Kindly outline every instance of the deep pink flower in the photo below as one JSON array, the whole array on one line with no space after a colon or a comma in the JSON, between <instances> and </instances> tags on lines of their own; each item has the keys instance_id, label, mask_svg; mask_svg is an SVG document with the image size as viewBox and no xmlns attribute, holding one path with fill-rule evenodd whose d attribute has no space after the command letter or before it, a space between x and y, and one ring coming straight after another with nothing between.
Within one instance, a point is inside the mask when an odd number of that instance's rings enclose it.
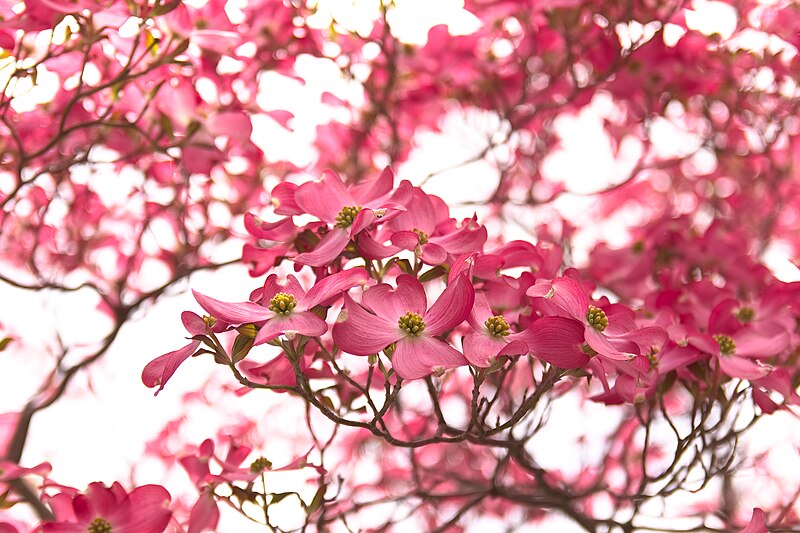
<instances>
[{"instance_id":1,"label":"deep pink flower","mask_svg":"<svg viewBox=\"0 0 800 533\"><path fill-rule=\"evenodd\" d=\"M402 204L408 201L410 194L410 184L404 181L396 190L392 190L394 178L392 171L387 167L377 179L359 184L348 189L337 174L328 170L324 172L321 180L304 183L297 188L294 195L295 204L306 213L313 215L322 221L333 226L323 237L313 251L299 254L294 259L297 263L316 267L328 265L332 261L342 252L353 237L379 220L386 221L399 214L405 209Z\"/></svg>"},{"instance_id":2,"label":"deep pink flower","mask_svg":"<svg viewBox=\"0 0 800 533\"><path fill-rule=\"evenodd\" d=\"M336 273L321 279L306 293L295 276L289 275L284 285L279 282L277 275L271 275L266 279L264 287L254 295L261 303L247 302L231 303L223 302L194 291L194 295L200 306L213 316L231 324L263 323L255 338L254 345L265 343L283 334L297 334L314 337L323 335L327 330L327 322L309 310L318 305L323 304L347 290L357 285L366 283L369 277L364 268L355 268Z\"/></svg>"},{"instance_id":3,"label":"deep pink flower","mask_svg":"<svg viewBox=\"0 0 800 533\"><path fill-rule=\"evenodd\" d=\"M223 322L209 317L203 318L193 312L185 311L181 316L185 328L193 337L192 341L180 349L161 355L146 365L142 373L142 382L149 388L159 386L154 395L158 395L168 381L183 362L195 353L200 346L202 341L194 337L205 335L211 332L220 332L227 328L227 324Z\"/></svg>"},{"instance_id":4,"label":"deep pink flower","mask_svg":"<svg viewBox=\"0 0 800 533\"><path fill-rule=\"evenodd\" d=\"M474 365L480 367L488 367L498 357L502 355L510 356L527 354L528 348L524 333L512 331L504 316L494 314L491 310L485 294L481 292L476 294L474 304L468 318L469 323L474 329L463 338L463 346L464 356Z\"/></svg>"},{"instance_id":5,"label":"deep pink flower","mask_svg":"<svg viewBox=\"0 0 800 533\"><path fill-rule=\"evenodd\" d=\"M116 533L162 533L169 524L172 514L168 507L171 499L170 495L162 486L148 485L138 487L128 494L119 483L115 483L109 488L100 483L91 483L85 493L79 493L71 496L62 492L49 499L56 521L42 525L44 533L83 533L87 531L112 531Z\"/></svg>"},{"instance_id":6,"label":"deep pink flower","mask_svg":"<svg viewBox=\"0 0 800 533\"><path fill-rule=\"evenodd\" d=\"M752 517L750 522L740 533L768 533L765 511L759 508L753 508Z\"/></svg>"},{"instance_id":7,"label":"deep pink flower","mask_svg":"<svg viewBox=\"0 0 800 533\"><path fill-rule=\"evenodd\" d=\"M450 345L436 337L462 323L468 315L474 302L474 289L465 276L460 276L449 284L434 304L428 309L425 291L422 285L415 277L408 275L399 275L396 281L398 287L394 288L387 284L379 284L365 291L360 305L345 295L345 304L333 329L333 339L344 351L357 355L369 355L378 353L394 343L392 365L398 375L405 379L417 379L452 368L468 364L467 359Z\"/></svg>"}]
</instances>

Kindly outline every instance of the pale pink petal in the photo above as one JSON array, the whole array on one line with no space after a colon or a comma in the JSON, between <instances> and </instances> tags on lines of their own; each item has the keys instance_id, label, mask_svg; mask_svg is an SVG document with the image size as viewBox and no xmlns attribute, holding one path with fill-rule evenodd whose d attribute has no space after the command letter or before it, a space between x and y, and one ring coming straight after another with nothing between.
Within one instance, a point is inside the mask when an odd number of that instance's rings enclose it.
<instances>
[{"instance_id":1,"label":"pale pink petal","mask_svg":"<svg viewBox=\"0 0 800 533\"><path fill-rule=\"evenodd\" d=\"M344 294L344 306L333 328L333 340L343 351L356 355L368 355L377 353L401 337L402 333L396 321L393 322L374 315L352 300L349 296Z\"/></svg>"},{"instance_id":2,"label":"pale pink petal","mask_svg":"<svg viewBox=\"0 0 800 533\"><path fill-rule=\"evenodd\" d=\"M266 222L251 213L244 214L244 225L247 232L256 239L261 239L270 241L283 242L289 240L298 232L298 228L293 223L290 216L275 222Z\"/></svg>"},{"instance_id":3,"label":"pale pink petal","mask_svg":"<svg viewBox=\"0 0 800 533\"><path fill-rule=\"evenodd\" d=\"M214 317L231 324L239 324L262 321L271 317L275 314L265 307L251 302L228 303L220 301L193 290L192 292L196 300L204 310Z\"/></svg>"},{"instance_id":4,"label":"pale pink petal","mask_svg":"<svg viewBox=\"0 0 800 533\"><path fill-rule=\"evenodd\" d=\"M736 378L751 380L762 378L770 372L769 368L763 366L754 361L733 355L721 355L718 359L722 371L728 376Z\"/></svg>"},{"instance_id":5,"label":"pale pink petal","mask_svg":"<svg viewBox=\"0 0 800 533\"><path fill-rule=\"evenodd\" d=\"M420 282L413 276L402 274L396 278L397 287L393 288L387 284L379 284L365 291L362 297L362 304L378 316L396 324L399 318L409 312L415 313L423 316L427 308L427 300L425 291Z\"/></svg>"},{"instance_id":6,"label":"pale pink petal","mask_svg":"<svg viewBox=\"0 0 800 533\"><path fill-rule=\"evenodd\" d=\"M462 354L448 344L427 335L423 335L419 337L405 337L397 341L396 347L392 355L392 365L397 375L404 379L419 379L429 375L441 369L448 369L467 365L468 361Z\"/></svg>"},{"instance_id":7,"label":"pale pink petal","mask_svg":"<svg viewBox=\"0 0 800 533\"><path fill-rule=\"evenodd\" d=\"M685 367L698 361L708 357L709 356L692 347L682 347L674 346L666 350L658 356L658 363L656 369L660 374L664 374L676 369Z\"/></svg>"},{"instance_id":8,"label":"pale pink petal","mask_svg":"<svg viewBox=\"0 0 800 533\"><path fill-rule=\"evenodd\" d=\"M315 216L324 222L331 223L335 222L337 216L343 207L349 207L358 205L350 194L339 176L330 170L324 170L321 180L308 182L300 185L295 194L295 201L304 212Z\"/></svg>"},{"instance_id":9,"label":"pale pink petal","mask_svg":"<svg viewBox=\"0 0 800 533\"><path fill-rule=\"evenodd\" d=\"M141 378L145 386L151 388L159 385L156 395L163 389L166 383L176 371L178 367L196 351L200 345L200 341L194 341L189 344L175 351L162 355L148 363L143 370Z\"/></svg>"},{"instance_id":10,"label":"pale pink petal","mask_svg":"<svg viewBox=\"0 0 800 533\"><path fill-rule=\"evenodd\" d=\"M777 324L771 323L763 323L756 326L746 328L733 335L733 339L736 345L735 355L755 357L768 357L777 355L788 349L791 343L791 338L790 334Z\"/></svg>"},{"instance_id":11,"label":"pale pink petal","mask_svg":"<svg viewBox=\"0 0 800 533\"><path fill-rule=\"evenodd\" d=\"M327 323L313 312L308 311L292 312L288 315L275 315L272 319L268 320L258 332L253 345L258 345L269 341L286 332L290 332L311 337L315 337L323 335L327 330Z\"/></svg>"},{"instance_id":12,"label":"pale pink petal","mask_svg":"<svg viewBox=\"0 0 800 533\"><path fill-rule=\"evenodd\" d=\"M317 282L298 303L298 309L304 310L313 308L318 305L322 304L355 286L364 284L369 279L369 275L364 268L354 268L332 274Z\"/></svg>"},{"instance_id":13,"label":"pale pink petal","mask_svg":"<svg viewBox=\"0 0 800 533\"><path fill-rule=\"evenodd\" d=\"M765 511L759 508L753 508L752 517L750 523L739 533L768 533Z\"/></svg>"},{"instance_id":14,"label":"pale pink petal","mask_svg":"<svg viewBox=\"0 0 800 533\"><path fill-rule=\"evenodd\" d=\"M347 230L334 227L322 238L313 251L304 253L298 255L293 259L296 263L315 267L326 266L330 264L345 248L350 240L349 233Z\"/></svg>"},{"instance_id":15,"label":"pale pink petal","mask_svg":"<svg viewBox=\"0 0 800 533\"><path fill-rule=\"evenodd\" d=\"M526 331L526 340L531 353L538 358L558 367L569 369L584 367L591 359L581 348L584 341L584 327L574 320L564 317L554 317L541 318L533 323Z\"/></svg>"},{"instance_id":16,"label":"pale pink petal","mask_svg":"<svg viewBox=\"0 0 800 533\"><path fill-rule=\"evenodd\" d=\"M424 322L426 326L426 334L437 335L453 328L461 323L468 317L473 305L475 292L471 283L463 275L452 281L424 316Z\"/></svg>"}]
</instances>

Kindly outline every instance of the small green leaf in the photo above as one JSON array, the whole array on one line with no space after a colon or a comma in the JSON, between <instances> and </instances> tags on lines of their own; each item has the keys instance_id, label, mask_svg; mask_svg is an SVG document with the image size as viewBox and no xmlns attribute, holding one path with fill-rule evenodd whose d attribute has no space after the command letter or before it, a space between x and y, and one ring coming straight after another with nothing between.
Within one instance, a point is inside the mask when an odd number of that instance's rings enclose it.
<instances>
[{"instance_id":1,"label":"small green leaf","mask_svg":"<svg viewBox=\"0 0 800 533\"><path fill-rule=\"evenodd\" d=\"M253 346L254 338L249 335L240 333L235 340L232 349L232 362L235 364L246 358L246 357Z\"/></svg>"},{"instance_id":2,"label":"small green leaf","mask_svg":"<svg viewBox=\"0 0 800 533\"><path fill-rule=\"evenodd\" d=\"M447 271L444 266L439 265L439 266L434 267L421 274L419 280L423 283L430 281L439 277L443 276Z\"/></svg>"},{"instance_id":3,"label":"small green leaf","mask_svg":"<svg viewBox=\"0 0 800 533\"><path fill-rule=\"evenodd\" d=\"M13 340L11 337L7 337L0 340L0 352L5 350L9 344Z\"/></svg>"}]
</instances>

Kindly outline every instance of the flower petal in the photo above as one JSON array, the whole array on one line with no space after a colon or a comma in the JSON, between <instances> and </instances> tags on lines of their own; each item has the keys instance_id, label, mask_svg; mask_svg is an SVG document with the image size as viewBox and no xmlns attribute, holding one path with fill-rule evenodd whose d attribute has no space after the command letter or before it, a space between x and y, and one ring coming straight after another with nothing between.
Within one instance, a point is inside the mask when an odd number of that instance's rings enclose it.
<instances>
[{"instance_id":1,"label":"flower petal","mask_svg":"<svg viewBox=\"0 0 800 533\"><path fill-rule=\"evenodd\" d=\"M307 294L300 283L294 275L289 274L283 284L276 274L271 274L265 281L263 288L260 295L260 302L263 307L268 307L272 298L279 293L284 293L294 296L296 300L300 300ZM251 296L251 300L254 295L259 296L257 291Z\"/></svg>"},{"instance_id":2,"label":"flower petal","mask_svg":"<svg viewBox=\"0 0 800 533\"><path fill-rule=\"evenodd\" d=\"M387 284L379 284L365 291L362 298L362 304L378 316L391 322L396 323L399 318L408 312L412 312L423 316L427 308L427 298L422 284L413 276L401 273L396 280L397 287L393 288Z\"/></svg>"},{"instance_id":3,"label":"flower petal","mask_svg":"<svg viewBox=\"0 0 800 533\"><path fill-rule=\"evenodd\" d=\"M458 325L467 318L473 306L475 294L473 286L464 275L460 275L455 281L450 283L424 316L424 320L426 327L426 332L431 335L437 335Z\"/></svg>"},{"instance_id":4,"label":"flower petal","mask_svg":"<svg viewBox=\"0 0 800 533\"><path fill-rule=\"evenodd\" d=\"M561 308L574 318L584 323L588 307L588 297L579 283L570 278L561 277L553 279L549 282L540 280L533 286L528 289L526 295L533 297L543 297L548 299Z\"/></svg>"},{"instance_id":5,"label":"flower petal","mask_svg":"<svg viewBox=\"0 0 800 533\"><path fill-rule=\"evenodd\" d=\"M151 388L159 385L156 395L163 389L166 383L176 371L179 366L195 352L200 345L200 341L194 341L177 350L158 357L147 364L143 370L141 378L145 386Z\"/></svg>"},{"instance_id":6,"label":"flower petal","mask_svg":"<svg viewBox=\"0 0 800 533\"><path fill-rule=\"evenodd\" d=\"M304 253L298 255L293 259L296 263L315 267L326 266L332 262L345 248L350 239L348 230L334 227L322 238L313 251Z\"/></svg>"},{"instance_id":7,"label":"flower petal","mask_svg":"<svg viewBox=\"0 0 800 533\"><path fill-rule=\"evenodd\" d=\"M163 487L156 485L144 485L133 490L128 497L132 511L130 518L125 524L114 527L114 532L127 533L162 533L169 524L172 514L167 506L171 499L169 492Z\"/></svg>"},{"instance_id":8,"label":"flower petal","mask_svg":"<svg viewBox=\"0 0 800 533\"><path fill-rule=\"evenodd\" d=\"M483 332L477 331L472 331L463 338L463 354L468 360L472 364L479 367L488 367L491 363L490 359L494 358L506 347L507 343L503 340L497 337L491 336Z\"/></svg>"},{"instance_id":9,"label":"flower petal","mask_svg":"<svg viewBox=\"0 0 800 533\"><path fill-rule=\"evenodd\" d=\"M297 205L305 212L315 216L321 220L332 224L343 207L356 206L356 202L348 191L341 179L337 174L329 170L324 170L321 180L308 182L300 185L294 195Z\"/></svg>"},{"instance_id":10,"label":"flower petal","mask_svg":"<svg viewBox=\"0 0 800 533\"><path fill-rule=\"evenodd\" d=\"M206 325L202 318L195 313L188 311L184 311L181 315L181 319L186 331L193 335L198 335L206 333Z\"/></svg>"},{"instance_id":11,"label":"flower petal","mask_svg":"<svg viewBox=\"0 0 800 533\"><path fill-rule=\"evenodd\" d=\"M421 253L419 258L425 263L433 266L437 266L443 263L447 260L448 252L441 245L431 242L420 246Z\"/></svg>"},{"instance_id":12,"label":"flower petal","mask_svg":"<svg viewBox=\"0 0 800 533\"><path fill-rule=\"evenodd\" d=\"M392 355L392 366L397 374L404 379L420 379L433 373L440 368L447 369L468 365L468 360L461 353L448 344L427 335L423 335L419 337L405 337L397 341L396 347Z\"/></svg>"},{"instance_id":13,"label":"flower petal","mask_svg":"<svg viewBox=\"0 0 800 533\"><path fill-rule=\"evenodd\" d=\"M734 355L721 355L718 359L722 371L728 376L736 378L751 380L762 378L770 372L770 369L757 363L757 362Z\"/></svg>"},{"instance_id":14,"label":"flower petal","mask_svg":"<svg viewBox=\"0 0 800 533\"><path fill-rule=\"evenodd\" d=\"M342 350L355 355L368 355L377 353L401 337L402 333L397 323L374 315L352 300L346 293L344 299L344 306L333 328L333 340Z\"/></svg>"},{"instance_id":15,"label":"flower petal","mask_svg":"<svg viewBox=\"0 0 800 533\"><path fill-rule=\"evenodd\" d=\"M369 279L369 275L364 268L354 268L338 272L326 277L316 283L298 303L298 309L310 309L318 305L322 304L355 286L363 284Z\"/></svg>"},{"instance_id":16,"label":"flower petal","mask_svg":"<svg viewBox=\"0 0 800 533\"><path fill-rule=\"evenodd\" d=\"M307 311L297 312L295 311L286 316L280 315L276 315L265 323L259 331L255 338L254 345L262 344L271 340L286 332L292 332L310 337L315 337L323 335L327 330L327 323L313 312Z\"/></svg>"},{"instance_id":17,"label":"flower petal","mask_svg":"<svg viewBox=\"0 0 800 533\"><path fill-rule=\"evenodd\" d=\"M556 366L567 369L581 368L589 362L590 358L581 348L584 338L584 327L576 321L565 317L558 317L554 316L541 318L533 323L526 331L526 340L531 353L538 358Z\"/></svg>"},{"instance_id":18,"label":"flower petal","mask_svg":"<svg viewBox=\"0 0 800 533\"><path fill-rule=\"evenodd\" d=\"M751 520L747 527L739 533L768 533L765 512L759 508L754 508L752 514Z\"/></svg>"},{"instance_id":19,"label":"flower petal","mask_svg":"<svg viewBox=\"0 0 800 533\"><path fill-rule=\"evenodd\" d=\"M240 324L254 322L259 322L270 318L275 314L265 307L252 302L246 302L232 303L220 301L193 290L192 292L196 300L204 310L214 317L222 320L231 324Z\"/></svg>"},{"instance_id":20,"label":"flower petal","mask_svg":"<svg viewBox=\"0 0 800 533\"><path fill-rule=\"evenodd\" d=\"M359 205L365 205L370 202L388 194L391 192L394 184L394 174L390 167L386 166L378 177L370 180L363 181L352 187L350 192Z\"/></svg>"},{"instance_id":21,"label":"flower petal","mask_svg":"<svg viewBox=\"0 0 800 533\"><path fill-rule=\"evenodd\" d=\"M592 327L587 325L584 332L584 338L591 348L595 350L598 354L610 359L618 361L627 361L638 355L634 353L623 351L610 342L609 338L601 332ZM635 347L632 342L630 347Z\"/></svg>"}]
</instances>

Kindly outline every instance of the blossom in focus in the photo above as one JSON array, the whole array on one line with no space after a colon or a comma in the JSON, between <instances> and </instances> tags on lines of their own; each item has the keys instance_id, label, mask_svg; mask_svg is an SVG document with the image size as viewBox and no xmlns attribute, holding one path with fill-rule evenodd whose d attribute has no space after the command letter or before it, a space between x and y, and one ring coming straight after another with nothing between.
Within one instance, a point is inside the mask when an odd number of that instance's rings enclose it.
<instances>
[{"instance_id":1,"label":"blossom in focus","mask_svg":"<svg viewBox=\"0 0 800 533\"><path fill-rule=\"evenodd\" d=\"M393 368L399 376L405 379L417 379L452 368L468 364L468 360L457 350L437 337L462 323L470 313L474 302L474 289L465 276L461 275L451 282L432 306L428 308L425 291L421 283L412 276L403 274L397 277L395 288L383 283L374 286L364 292L361 304L354 302L349 296L345 296L345 304L333 329L333 337L338 346L347 352L357 355L372 355L394 344L391 357Z\"/></svg>"}]
</instances>

